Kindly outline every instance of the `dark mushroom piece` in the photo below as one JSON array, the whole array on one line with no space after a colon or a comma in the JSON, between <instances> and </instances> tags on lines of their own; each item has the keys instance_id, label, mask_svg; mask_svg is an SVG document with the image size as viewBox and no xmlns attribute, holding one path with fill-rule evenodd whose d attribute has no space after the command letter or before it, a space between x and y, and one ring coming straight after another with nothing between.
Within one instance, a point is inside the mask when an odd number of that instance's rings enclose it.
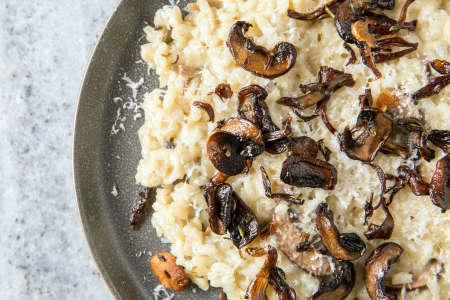
<instances>
[{"instance_id":1,"label":"dark mushroom piece","mask_svg":"<svg viewBox=\"0 0 450 300\"><path fill-rule=\"evenodd\" d=\"M155 197L156 188L145 188L145 190L139 193L139 199L134 205L131 212L130 223L134 230L136 230L143 219L144 218L146 209L151 200Z\"/></svg>"},{"instance_id":2,"label":"dark mushroom piece","mask_svg":"<svg viewBox=\"0 0 450 300\"><path fill-rule=\"evenodd\" d=\"M337 181L337 172L334 166L324 161L309 158L296 154L292 154L283 162L281 171L280 178L284 183L298 187L303 187L320 188L328 190L334 189Z\"/></svg>"},{"instance_id":3,"label":"dark mushroom piece","mask_svg":"<svg viewBox=\"0 0 450 300\"><path fill-rule=\"evenodd\" d=\"M408 283L404 285L392 285L386 286L386 290L392 293L400 293L404 287L406 291L410 291L427 288L428 283L435 278L439 279L440 276L444 270L443 263L433 258L427 264L422 272L413 278L412 282Z\"/></svg>"},{"instance_id":4,"label":"dark mushroom piece","mask_svg":"<svg viewBox=\"0 0 450 300\"><path fill-rule=\"evenodd\" d=\"M448 154L450 153L450 131L448 130L433 130L428 133L427 140L431 141L433 144L440 148L445 152Z\"/></svg>"},{"instance_id":5,"label":"dark mushroom piece","mask_svg":"<svg viewBox=\"0 0 450 300\"><path fill-rule=\"evenodd\" d=\"M432 149L427 146L427 132L423 121L415 118L407 118L403 119L397 120L395 124L397 128L402 128L402 130L406 132L407 136L407 145L408 151L411 155L415 153L414 161L420 158L424 158L425 160L430 161L435 158L435 153Z\"/></svg>"},{"instance_id":6,"label":"dark mushroom piece","mask_svg":"<svg viewBox=\"0 0 450 300\"><path fill-rule=\"evenodd\" d=\"M224 99L228 99L232 97L233 93L229 84L221 83L215 89L215 94L218 95L221 100L224 101Z\"/></svg>"},{"instance_id":7,"label":"dark mushroom piece","mask_svg":"<svg viewBox=\"0 0 450 300\"><path fill-rule=\"evenodd\" d=\"M288 285L285 281L285 278L283 270L276 266L278 255L276 249L270 246L269 247L266 259L263 266L256 276L256 278L252 280L246 291L245 299L256 300L267 300L266 290L269 284L274 288L278 295L280 300L296 300L296 295L295 290Z\"/></svg>"},{"instance_id":8,"label":"dark mushroom piece","mask_svg":"<svg viewBox=\"0 0 450 300\"><path fill-rule=\"evenodd\" d=\"M205 111L208 115L209 116L209 120L210 122L214 122L215 116L214 111L211 105L210 104L198 101L195 101L191 104L194 106Z\"/></svg>"},{"instance_id":9,"label":"dark mushroom piece","mask_svg":"<svg viewBox=\"0 0 450 300\"><path fill-rule=\"evenodd\" d=\"M239 249L249 244L257 237L259 224L257 218L253 212L237 194L233 191L233 195L235 199L236 206L233 212L230 223L228 229L231 238L234 245Z\"/></svg>"},{"instance_id":10,"label":"dark mushroom piece","mask_svg":"<svg viewBox=\"0 0 450 300\"><path fill-rule=\"evenodd\" d=\"M398 296L388 294L384 285L384 277L389 270L391 265L395 263L399 258L403 251L402 247L395 243L391 242L388 242L381 245L375 249L365 263L365 275L364 277L367 291L372 300L396 300Z\"/></svg>"},{"instance_id":11,"label":"dark mushroom piece","mask_svg":"<svg viewBox=\"0 0 450 300\"><path fill-rule=\"evenodd\" d=\"M327 102L333 93L342 87L346 86L350 87L355 84L352 75L326 66L321 66L318 75L318 82L305 85L300 85L300 88L304 95L297 97L282 97L276 102L282 105L288 106L293 108L298 116L304 120L307 121L318 116L319 108ZM310 116L304 116L299 113L298 110L303 110L312 106L316 105L315 113Z\"/></svg>"},{"instance_id":12,"label":"dark mushroom piece","mask_svg":"<svg viewBox=\"0 0 450 300\"><path fill-rule=\"evenodd\" d=\"M306 136L303 136L299 137L294 137L289 140L288 144L288 148L291 153L294 154L300 155L306 158L314 159L316 158L319 151L320 146L318 142L311 138Z\"/></svg>"},{"instance_id":13,"label":"dark mushroom piece","mask_svg":"<svg viewBox=\"0 0 450 300\"><path fill-rule=\"evenodd\" d=\"M390 188L391 192L389 199L386 204L389 206L393 200L396 193L402 189L407 185L409 185L414 195L419 196L429 195L430 191L430 185L426 182L425 182L421 176L417 171L413 170L407 166L402 165L397 168L398 175L395 179L395 185Z\"/></svg>"},{"instance_id":14,"label":"dark mushroom piece","mask_svg":"<svg viewBox=\"0 0 450 300\"><path fill-rule=\"evenodd\" d=\"M448 154L447 154L437 162L435 171L432 178L431 183L430 196L433 204L441 208L441 212L444 213L449 208L450 198L450 159Z\"/></svg>"},{"instance_id":15,"label":"dark mushroom piece","mask_svg":"<svg viewBox=\"0 0 450 300\"><path fill-rule=\"evenodd\" d=\"M381 225L377 225L373 223L369 224L368 229L364 234L368 240L377 239L388 239L391 237L394 227L394 220L388 208L383 199L381 205L386 215L385 219L384 220Z\"/></svg>"},{"instance_id":16,"label":"dark mushroom piece","mask_svg":"<svg viewBox=\"0 0 450 300\"><path fill-rule=\"evenodd\" d=\"M429 78L431 74L431 70L429 66L431 65L432 68L439 73L443 76L434 77L430 78L428 84L417 91L412 95L412 99L418 100L438 94L440 91L450 83L450 63L443 60L436 59L427 66L427 72Z\"/></svg>"},{"instance_id":17,"label":"dark mushroom piece","mask_svg":"<svg viewBox=\"0 0 450 300\"><path fill-rule=\"evenodd\" d=\"M417 49L417 43L410 43L401 38L394 36L402 29L415 30L417 21L405 22L408 7L415 1L413 0L407 0L402 9L399 19L397 20L392 19L383 14L374 13L373 10L377 8L384 9L393 9L395 5L395 0L372 0L368 1L354 0L343 0L339 1L330 1L319 9L309 13L300 13L290 10L287 12L289 17L301 20L308 21L325 18L327 14L334 18L336 30L345 43L345 49L353 53L348 44L355 44L360 50L363 62L367 66L373 71L377 78L382 76L375 64L398 58L403 56ZM394 52L392 47L400 47L405 49ZM349 62L355 61L351 59Z\"/></svg>"},{"instance_id":18,"label":"dark mushroom piece","mask_svg":"<svg viewBox=\"0 0 450 300\"><path fill-rule=\"evenodd\" d=\"M303 247L298 248L297 246L306 242L308 242L309 234L302 232L300 228L294 224L292 220L289 217L287 212L280 211L274 214L274 222L275 234L278 248L284 253L289 260L307 272L314 276L321 276L332 275L337 262L331 257L323 254L317 249L313 247Z\"/></svg>"},{"instance_id":19,"label":"dark mushroom piece","mask_svg":"<svg viewBox=\"0 0 450 300\"><path fill-rule=\"evenodd\" d=\"M232 118L220 123L218 127L208 138L206 144L208 157L218 171L230 176L236 175L242 172L246 169L248 160L260 154L264 151L264 145L262 141L262 135L260 131L255 125L248 121L242 119Z\"/></svg>"},{"instance_id":20,"label":"dark mushroom piece","mask_svg":"<svg viewBox=\"0 0 450 300\"><path fill-rule=\"evenodd\" d=\"M285 193L272 193L272 186L271 181L268 175L263 166L260 167L260 168L263 184L264 189L266 197L273 199L277 198L300 205L304 203L304 200L299 199L296 197L292 195Z\"/></svg>"},{"instance_id":21,"label":"dark mushroom piece","mask_svg":"<svg viewBox=\"0 0 450 300\"><path fill-rule=\"evenodd\" d=\"M251 39L246 37L245 34L252 25L249 23L242 21L238 21L231 28L227 42L227 45L233 57L237 64L246 70L258 76L271 79L281 76L290 70L296 62L297 52L295 48L292 44L285 42L281 42L275 45L271 51L261 46L255 44Z\"/></svg>"},{"instance_id":22,"label":"dark mushroom piece","mask_svg":"<svg viewBox=\"0 0 450 300\"><path fill-rule=\"evenodd\" d=\"M311 300L341 300L345 299L349 295L353 288L355 283L355 272L353 264L350 262L341 262L337 271L331 275L326 276L322 277L320 283L318 291L312 295Z\"/></svg>"},{"instance_id":23,"label":"dark mushroom piece","mask_svg":"<svg viewBox=\"0 0 450 300\"><path fill-rule=\"evenodd\" d=\"M280 129L272 120L269 109L265 100L268 94L265 89L258 85L250 85L241 89L238 94L238 113L240 117L249 121L256 125L262 131L266 151L272 154L279 154L286 151L286 144L287 140L286 138L291 132L290 121L288 120L283 130Z\"/></svg>"},{"instance_id":24,"label":"dark mushroom piece","mask_svg":"<svg viewBox=\"0 0 450 300\"><path fill-rule=\"evenodd\" d=\"M321 203L316 209L316 226L321 238L321 242L330 254L332 256L337 259L347 261L356 260L365 254L366 246L362 239L356 233L348 233L340 234L334 223L333 212L328 207L327 203Z\"/></svg>"},{"instance_id":25,"label":"dark mushroom piece","mask_svg":"<svg viewBox=\"0 0 450 300\"><path fill-rule=\"evenodd\" d=\"M374 160L378 152L388 139L393 129L393 122L387 115L377 108L368 107L366 108L362 108L358 116L356 126L350 130L347 127L342 134L341 146L349 158L359 160L365 162L370 162Z\"/></svg>"}]
</instances>

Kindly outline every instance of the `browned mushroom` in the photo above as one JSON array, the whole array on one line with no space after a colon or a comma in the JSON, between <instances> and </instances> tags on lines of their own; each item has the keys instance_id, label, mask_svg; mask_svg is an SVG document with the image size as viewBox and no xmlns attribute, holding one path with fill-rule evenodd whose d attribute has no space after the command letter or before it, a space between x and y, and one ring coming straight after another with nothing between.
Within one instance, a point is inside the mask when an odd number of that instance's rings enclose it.
<instances>
[{"instance_id":1,"label":"browned mushroom","mask_svg":"<svg viewBox=\"0 0 450 300\"><path fill-rule=\"evenodd\" d=\"M285 193L272 193L272 186L271 181L268 175L263 166L260 167L260 168L262 179L264 189L266 197L273 199L277 198L294 203L300 205L304 203L304 200L302 200L292 195Z\"/></svg>"},{"instance_id":2,"label":"browned mushroom","mask_svg":"<svg viewBox=\"0 0 450 300\"><path fill-rule=\"evenodd\" d=\"M145 190L139 193L139 198L138 200L134 205L131 212L130 223L131 226L136 230L143 219L145 215L145 211L152 198L156 197L155 196L156 188L145 188Z\"/></svg>"},{"instance_id":3,"label":"browned mushroom","mask_svg":"<svg viewBox=\"0 0 450 300\"><path fill-rule=\"evenodd\" d=\"M394 295L389 295L386 291L384 285L384 277L389 270L391 265L397 261L403 251L402 247L395 243L391 242L387 242L377 247L372 253L365 263L365 275L364 277L367 291L372 300L394 300L398 298Z\"/></svg>"},{"instance_id":4,"label":"browned mushroom","mask_svg":"<svg viewBox=\"0 0 450 300\"><path fill-rule=\"evenodd\" d=\"M232 97L233 93L229 84L221 83L215 89L215 95L216 93L223 102L224 99L228 99Z\"/></svg>"},{"instance_id":5,"label":"browned mushroom","mask_svg":"<svg viewBox=\"0 0 450 300\"><path fill-rule=\"evenodd\" d=\"M300 136L302 137L294 137L289 140L288 147L289 151L294 154L300 155L306 158L315 159L319 151L319 144L313 139L309 137L305 136Z\"/></svg>"},{"instance_id":6,"label":"browned mushroom","mask_svg":"<svg viewBox=\"0 0 450 300\"><path fill-rule=\"evenodd\" d=\"M430 196L433 204L441 208L441 212L443 213L449 208L450 198L450 159L448 154L447 154L437 162L435 171L432 178L431 183L431 187Z\"/></svg>"},{"instance_id":7,"label":"browned mushroom","mask_svg":"<svg viewBox=\"0 0 450 300\"><path fill-rule=\"evenodd\" d=\"M255 44L251 39L246 37L245 34L252 25L249 23L242 21L238 21L231 28L227 42L227 45L231 53L237 64L246 70L251 72L256 75L267 78L275 78L284 74L290 70L296 62L297 52L295 48L292 44L285 42L281 42L275 45L271 51L261 46Z\"/></svg>"},{"instance_id":8,"label":"browned mushroom","mask_svg":"<svg viewBox=\"0 0 450 300\"><path fill-rule=\"evenodd\" d=\"M351 129L346 128L343 133L341 139L341 146L348 157L365 162L370 162L374 160L378 152L390 136L393 128L393 122L387 115L377 108L368 107L362 108L358 116L356 126L350 130Z\"/></svg>"},{"instance_id":9,"label":"browned mushroom","mask_svg":"<svg viewBox=\"0 0 450 300\"><path fill-rule=\"evenodd\" d=\"M267 96L267 91L259 85L250 85L239 90L238 99L238 112L240 117L249 121L256 125L262 132L265 145L265 150L272 154L278 154L286 151L286 137L291 133L290 120L287 121L283 130L281 130L272 120L269 109L265 100Z\"/></svg>"},{"instance_id":10,"label":"browned mushroom","mask_svg":"<svg viewBox=\"0 0 450 300\"><path fill-rule=\"evenodd\" d=\"M355 83L351 74L348 74L338 70L325 66L321 66L318 75L318 82L305 85L300 85L300 88L304 95L297 97L283 97L276 102L280 104L291 107L295 110L296 114L301 118L306 121L318 116L318 112L321 105L325 105L333 93L344 86L353 86ZM303 110L312 106L316 104L316 112L310 116L303 116L296 110Z\"/></svg>"},{"instance_id":11,"label":"browned mushroom","mask_svg":"<svg viewBox=\"0 0 450 300\"><path fill-rule=\"evenodd\" d=\"M208 205L209 220L211 231L217 234L222 235L228 231L233 244L239 249L252 242L257 237L259 224L255 215L252 211L232 188L229 184L224 183L220 183L216 185L211 181L209 184L203 187L205 199Z\"/></svg>"},{"instance_id":12,"label":"browned mushroom","mask_svg":"<svg viewBox=\"0 0 450 300\"><path fill-rule=\"evenodd\" d=\"M387 206L384 201L384 197L381 204L381 205L386 215L385 219L384 220L381 225L377 225L373 223L369 224L368 229L364 234L368 240L377 239L389 239L392 234L394 227L394 220Z\"/></svg>"},{"instance_id":13,"label":"browned mushroom","mask_svg":"<svg viewBox=\"0 0 450 300\"><path fill-rule=\"evenodd\" d=\"M402 189L407 185L409 185L414 195L418 196L429 195L430 191L430 185L426 182L425 182L421 176L417 171L413 170L407 166L402 165L397 168L398 175L395 178L395 184L389 189L391 193L387 202L387 205L390 205L396 193Z\"/></svg>"},{"instance_id":14,"label":"browned mushroom","mask_svg":"<svg viewBox=\"0 0 450 300\"><path fill-rule=\"evenodd\" d=\"M442 149L442 150L448 154L450 154L450 131L448 130L434 130L430 131L427 137L427 140L431 141L432 143Z\"/></svg>"},{"instance_id":15,"label":"browned mushroom","mask_svg":"<svg viewBox=\"0 0 450 300\"><path fill-rule=\"evenodd\" d=\"M324 161L313 159L296 154L292 154L283 162L280 175L280 179L287 184L299 187L303 187L320 188L329 190L334 189L337 181L337 172L334 166Z\"/></svg>"},{"instance_id":16,"label":"browned mushroom","mask_svg":"<svg viewBox=\"0 0 450 300\"><path fill-rule=\"evenodd\" d=\"M309 234L302 232L300 228L294 224L292 220L290 219L287 211L280 210L275 212L274 216L275 228L275 234L278 247L286 256L289 260L307 272L315 276L324 276L333 274L336 262L332 257L322 254L319 250L313 247L306 247L306 249L298 249L297 246L308 241L309 237Z\"/></svg>"},{"instance_id":17,"label":"browned mushroom","mask_svg":"<svg viewBox=\"0 0 450 300\"><path fill-rule=\"evenodd\" d=\"M417 21L405 22L408 7L409 7L414 0L407 0L404 5L398 20L392 19L383 14L373 12L375 8L386 9L393 9L395 5L395 0L371 0L367 1L351 0L338 0L334 1L330 1L318 9L309 13L300 13L290 10L288 12L288 16L295 19L308 21L325 18L328 15L334 18L335 26L339 35L345 41L344 46L349 52L354 54L348 44L355 44L360 50L363 62L366 65L373 71L377 78L382 77L375 64L401 57L417 49L417 43L410 43L394 35L402 29L415 30ZM395 52L392 47L399 47L404 49ZM348 62L354 62L353 58Z\"/></svg>"},{"instance_id":18,"label":"browned mushroom","mask_svg":"<svg viewBox=\"0 0 450 300\"><path fill-rule=\"evenodd\" d=\"M256 278L252 280L246 291L245 299L256 300L267 300L266 291L269 284L274 288L278 295L280 300L296 300L296 295L295 290L288 285L285 281L285 276L283 270L277 267L276 266L278 255L276 249L269 245L266 259L263 266L259 272L257 273Z\"/></svg>"},{"instance_id":19,"label":"browned mushroom","mask_svg":"<svg viewBox=\"0 0 450 300\"><path fill-rule=\"evenodd\" d=\"M348 261L357 259L364 255L366 250L366 246L362 239L356 233L348 233L340 234L334 223L333 216L333 212L328 207L327 203L321 203L316 209L316 226L321 238L321 242L331 255L336 259Z\"/></svg>"},{"instance_id":20,"label":"browned mushroom","mask_svg":"<svg viewBox=\"0 0 450 300\"><path fill-rule=\"evenodd\" d=\"M432 258L427 264L422 272L413 278L412 282L408 283L404 285L392 285L386 286L386 290L392 293L400 293L404 287L406 291L411 291L419 289L423 289L427 287L429 282L435 279L435 278L439 279L440 275L444 271L444 267L442 263L436 259Z\"/></svg>"},{"instance_id":21,"label":"browned mushroom","mask_svg":"<svg viewBox=\"0 0 450 300\"><path fill-rule=\"evenodd\" d=\"M442 89L450 83L450 63L446 61L437 59L427 65L427 73L428 77L431 77L431 71L430 66L439 73L443 75L441 76L429 78L428 84L414 93L413 92L412 98L417 100L434 95L438 94Z\"/></svg>"},{"instance_id":22,"label":"browned mushroom","mask_svg":"<svg viewBox=\"0 0 450 300\"><path fill-rule=\"evenodd\" d=\"M205 111L208 115L209 116L209 120L210 122L214 122L215 116L214 111L211 105L210 104L198 101L195 101L191 104L194 106Z\"/></svg>"},{"instance_id":23,"label":"browned mushroom","mask_svg":"<svg viewBox=\"0 0 450 300\"><path fill-rule=\"evenodd\" d=\"M255 125L248 121L242 119L232 118L220 123L218 127L208 138L206 144L208 157L217 170L230 176L236 175L242 172L246 169L248 160L260 154L264 151L264 145L262 141L262 135L260 131Z\"/></svg>"},{"instance_id":24,"label":"browned mushroom","mask_svg":"<svg viewBox=\"0 0 450 300\"><path fill-rule=\"evenodd\" d=\"M330 275L322 277L320 283L318 291L312 295L311 300L343 300L349 295L353 288L355 283L355 272L353 264L350 262L341 262L337 271Z\"/></svg>"}]
</instances>

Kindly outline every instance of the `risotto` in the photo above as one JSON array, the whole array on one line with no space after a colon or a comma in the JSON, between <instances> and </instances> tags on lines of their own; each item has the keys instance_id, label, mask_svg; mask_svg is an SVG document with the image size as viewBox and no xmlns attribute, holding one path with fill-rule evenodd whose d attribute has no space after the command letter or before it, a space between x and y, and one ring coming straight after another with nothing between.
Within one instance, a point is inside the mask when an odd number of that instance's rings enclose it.
<instances>
[{"instance_id":1,"label":"risotto","mask_svg":"<svg viewBox=\"0 0 450 300\"><path fill-rule=\"evenodd\" d=\"M373 191L376 195L381 187L376 173L371 167L350 158L340 151L337 139L326 128L320 118L302 123L291 109L275 102L282 97L300 95L299 84L315 83L320 66L327 66L352 74L355 81L354 86L341 88L332 95L328 107L328 117L340 132L353 125L360 109L358 97L369 87L375 99L384 91L400 94L411 93L426 85L425 62L437 58L449 60L450 46L450 3L446 0L417 0L409 7L408 20L418 19L418 26L414 32L403 31L399 34L410 42L418 42L418 50L401 58L377 65L383 77L375 81L371 70L362 64L359 57L356 64L345 65L350 55L344 48L331 18L315 22L296 21L285 14L288 9L306 11L320 5L320 1L296 0L200 0L188 6L187 16L178 6L164 6L155 14L154 25L144 28L148 42L142 48L142 57L159 76L160 87L148 94L144 102L145 124L138 130L143 153L136 174L137 182L146 187L163 186L157 191L152 222L159 235L170 242L172 253L194 284L205 290L210 286L223 288L229 299L244 299L246 289L263 265L265 257L254 257L237 250L232 241L212 232L208 224L208 208L200 186L205 185L217 171L207 156L205 144L208 136L216 127L204 111L192 105L193 101L201 101L212 105L217 121L236 116L237 91L253 83L264 87L268 93L266 100L274 123L281 127L286 117L292 116L292 136L308 136L316 140L323 139L331 152L329 162L337 169L337 182L333 190L299 188L283 183L280 179L281 166L288 154L272 155L266 152L256 157L248 173L230 177L227 182L256 215L260 224L269 223L275 211L286 211L289 207L302 217L300 221L303 230L311 235L317 234L315 223L315 208L325 201L334 213L334 222L341 232L353 232L364 238L367 248L367 254L355 261L356 283L348 299L369 299L364 282L364 265L368 256L383 240L365 240L364 206ZM450 215L432 204L429 196L414 196L408 187L400 191L389 208L396 224L390 240L400 245L404 250L398 262L393 264L387 280L397 285L407 283L434 257L446 266L440 278L429 281L427 289L401 293L404 299L450 299ZM226 44L230 28L238 20L252 23L247 35L254 38L255 43L270 49L281 40L294 45L297 51L297 61L291 70L282 76L271 80L256 76L237 65ZM418 106L430 128L449 130L450 126L450 89L446 88L437 95L419 101ZM307 299L318 289L319 280L302 270L279 251L277 264L286 274L286 282L295 289L298 299ZM272 187L278 191L300 195L305 201L303 205L293 205L281 200L271 199L265 196L260 170L262 165L272 180ZM396 174L396 168L406 161L396 156L379 154L374 161L387 173ZM435 146L436 158L428 162L421 160L421 172L425 180L429 182L437 162L445 153ZM219 83L228 83L234 93L230 99L222 100L213 92ZM275 236L264 240L258 237L251 243L251 247L264 247L269 244L276 246ZM386 13L396 19L404 1L398 1L396 8ZM372 221L378 224L383 221L384 215L376 213ZM269 299L279 299L270 287L268 293Z\"/></svg>"}]
</instances>

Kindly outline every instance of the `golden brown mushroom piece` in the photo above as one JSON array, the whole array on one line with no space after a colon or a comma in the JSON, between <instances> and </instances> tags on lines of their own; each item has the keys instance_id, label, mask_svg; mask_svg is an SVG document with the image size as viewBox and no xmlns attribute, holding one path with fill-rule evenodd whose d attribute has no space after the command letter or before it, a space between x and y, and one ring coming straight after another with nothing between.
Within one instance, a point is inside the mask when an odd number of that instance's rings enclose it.
<instances>
[{"instance_id":1,"label":"golden brown mushroom piece","mask_svg":"<svg viewBox=\"0 0 450 300\"><path fill-rule=\"evenodd\" d=\"M448 154L447 154L437 162L435 171L432 178L431 183L430 196L433 204L441 208L441 212L444 213L449 208L450 198L450 159Z\"/></svg>"},{"instance_id":2,"label":"golden brown mushroom piece","mask_svg":"<svg viewBox=\"0 0 450 300\"><path fill-rule=\"evenodd\" d=\"M422 272L414 277L412 282L408 283L404 285L398 285L386 286L387 290L392 293L400 293L403 288L407 291L412 291L414 290L427 288L428 283L435 278L439 279L440 275L444 270L444 265L439 260L432 258L427 264Z\"/></svg>"},{"instance_id":3,"label":"golden brown mushroom piece","mask_svg":"<svg viewBox=\"0 0 450 300\"><path fill-rule=\"evenodd\" d=\"M277 250L269 245L266 259L263 266L256 276L252 281L248 287L246 292L245 299L256 300L267 300L266 291L269 284L274 288L278 295L280 300L297 300L296 294L294 289L290 287L285 281L285 277L284 273L282 269L276 266L278 255Z\"/></svg>"},{"instance_id":4,"label":"golden brown mushroom piece","mask_svg":"<svg viewBox=\"0 0 450 300\"><path fill-rule=\"evenodd\" d=\"M258 76L271 79L281 76L290 70L296 62L297 54L295 47L291 44L286 42L279 42L271 51L261 46L257 45L249 38L245 37L245 34L252 25L243 21L238 21L231 28L227 42L227 45L231 53L237 64L246 70Z\"/></svg>"},{"instance_id":5,"label":"golden brown mushroom piece","mask_svg":"<svg viewBox=\"0 0 450 300\"><path fill-rule=\"evenodd\" d=\"M322 277L320 283L318 291L312 295L311 300L343 300L349 295L353 288L355 283L355 274L354 265L350 262L340 262L338 270L331 275L326 276Z\"/></svg>"},{"instance_id":6,"label":"golden brown mushroom piece","mask_svg":"<svg viewBox=\"0 0 450 300\"><path fill-rule=\"evenodd\" d=\"M450 83L450 63L446 61L438 59L435 59L434 61L427 65L427 74L429 78L428 84L417 91L412 95L412 99L418 100L423 98L432 96L437 94L445 87ZM431 77L431 70L430 65L436 71L443 75L436 77Z\"/></svg>"},{"instance_id":7,"label":"golden brown mushroom piece","mask_svg":"<svg viewBox=\"0 0 450 300\"><path fill-rule=\"evenodd\" d=\"M395 243L391 242L387 242L382 244L374 250L365 263L365 274L364 278L367 291L372 300L397 300L397 295L389 295L386 291L384 285L384 278L387 272L389 271L391 264L395 263L399 258L403 251L402 247Z\"/></svg>"},{"instance_id":8,"label":"golden brown mushroom piece","mask_svg":"<svg viewBox=\"0 0 450 300\"><path fill-rule=\"evenodd\" d=\"M337 259L347 261L356 260L365 254L366 246L362 239L356 233L348 233L340 234L334 223L333 216L333 212L328 207L327 203L321 203L316 209L316 226L320 236L322 245L327 249L331 256Z\"/></svg>"},{"instance_id":9,"label":"golden brown mushroom piece","mask_svg":"<svg viewBox=\"0 0 450 300\"><path fill-rule=\"evenodd\" d=\"M234 118L220 122L218 127L207 139L206 145L208 157L218 171L230 176L237 175L246 169L248 160L260 154L264 151L264 145L262 139L262 135L259 129L253 124L246 120Z\"/></svg>"},{"instance_id":10,"label":"golden brown mushroom piece","mask_svg":"<svg viewBox=\"0 0 450 300\"><path fill-rule=\"evenodd\" d=\"M288 211L275 211L274 218L274 222L275 234L278 247L286 256L289 260L307 272L314 276L323 276L332 275L335 268L336 262L332 257L322 254L318 249L309 246L305 247L297 247L300 245L308 244L309 234L302 232L300 228L297 227L289 217Z\"/></svg>"}]
</instances>

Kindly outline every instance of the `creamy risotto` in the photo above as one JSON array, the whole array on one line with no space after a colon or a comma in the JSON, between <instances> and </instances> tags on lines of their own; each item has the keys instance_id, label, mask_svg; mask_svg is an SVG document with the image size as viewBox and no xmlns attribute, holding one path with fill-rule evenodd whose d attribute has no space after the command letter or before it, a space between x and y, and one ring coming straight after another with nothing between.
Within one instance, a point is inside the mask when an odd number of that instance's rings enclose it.
<instances>
[{"instance_id":1,"label":"creamy risotto","mask_svg":"<svg viewBox=\"0 0 450 300\"><path fill-rule=\"evenodd\" d=\"M341 133L346 126L352 127L360 110L358 97L369 86L375 99L383 90L398 94L411 93L426 85L425 62L437 58L450 60L450 2L446 0L416 0L408 11L408 20L418 19L418 27L414 32L402 31L400 35L409 41L419 43L418 50L399 59L377 65L384 77L376 81L371 71L358 60L356 64L345 66L349 56L330 18L315 22L303 22L288 18L285 13L289 8L304 11L318 6L320 1L298 0L200 0L189 6L189 13L183 18L183 9L176 6L165 6L156 13L153 27L144 28L149 43L142 47L142 57L159 75L160 87L149 94L144 101L145 123L139 131L143 154L135 177L140 184L150 187L163 185L157 192L152 221L159 235L171 243L171 252L195 284L205 290L211 286L222 287L230 300L243 298L247 287L264 264L264 257L253 257L242 251L241 255L231 241L212 233L208 225L207 205L199 186L206 184L216 171L207 156L205 145L208 135L216 126L204 111L191 105L194 100L209 103L214 109L217 121L237 115L237 92L246 85L257 84L268 90L267 102L273 121L280 127L288 115L294 119L292 136L308 136L316 140L323 139L332 152L329 162L336 167L338 178L334 190L298 188L284 184L280 179L280 167L288 154L272 155L266 152L255 158L249 173L230 177L227 182L254 212L260 224L269 223L275 210L286 210L289 203L268 198L264 194L260 171L262 165L271 178L274 190L303 195L304 205L290 205L301 217L300 223L304 231L312 235L318 234L314 221L316 208L320 202L327 202L334 215L336 225L341 232L355 232L366 241L367 254L354 262L356 271L356 283L348 299L369 299L363 279L364 264L368 256L383 240L365 240L364 205L372 193L378 194L380 187L375 171L359 161L349 159L339 148L336 138L330 134L319 118L308 122L300 122L290 109L275 103L280 97L300 95L299 85L317 81L319 66L327 66L352 74L356 82L355 86L341 88L332 97L328 105L329 118ZM408 187L399 192L389 208L396 222L391 240L405 249L398 262L393 265L387 280L395 284L403 284L412 280L413 275L420 272L432 257L444 263L445 270L440 279L428 282L428 289L403 293L404 299L448 299L450 295L450 215L432 204L429 196L414 196ZM278 42L285 41L295 45L298 55L296 63L288 73L273 80L258 77L238 66L225 44L231 27L238 19L253 24L248 33L256 43L270 49ZM421 100L419 106L429 127L435 129L450 129L450 88L445 88L437 95ZM296 290L298 299L307 299L317 290L319 281L293 264L279 250L278 265L286 272L288 284ZM401 158L379 153L374 161L387 173L396 174L397 167L404 162ZM421 160L422 175L429 182L437 162L444 154L439 148L433 146L437 158L429 162ZM231 99L223 101L213 92L219 83L229 83L234 93ZM251 243L251 247L262 247L268 244L276 245L273 236L263 241L259 237ZM394 18L398 17L403 0L399 0L395 10L385 12ZM378 224L383 221L384 215L376 213L372 221ZM270 287L268 293L269 299L279 299Z\"/></svg>"}]
</instances>

